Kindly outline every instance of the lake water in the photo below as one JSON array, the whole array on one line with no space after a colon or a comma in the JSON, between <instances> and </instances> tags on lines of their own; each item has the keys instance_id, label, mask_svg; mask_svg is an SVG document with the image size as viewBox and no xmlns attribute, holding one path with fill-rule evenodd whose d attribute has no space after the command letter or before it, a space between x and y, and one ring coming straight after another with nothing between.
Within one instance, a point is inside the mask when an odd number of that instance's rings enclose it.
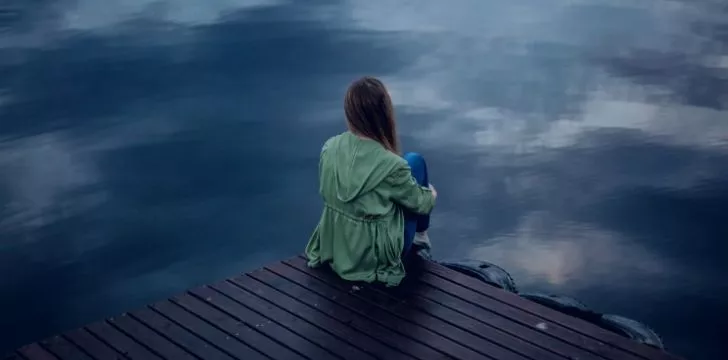
<instances>
[{"instance_id":1,"label":"lake water","mask_svg":"<svg viewBox=\"0 0 728 360\"><path fill-rule=\"evenodd\" d=\"M313 0L296 2L264 0L67 0L49 1L5 0L0 5L0 278L2 331L0 351L143 304L301 252L320 213L316 171L319 149L324 139L343 130L343 93L351 80L366 74L382 77L392 92L404 147L425 154L440 195L430 229L437 259L475 258L494 262L511 272L521 289L571 295L596 310L636 318L657 330L671 351L691 359L716 359L728 356L722 325L728 323L728 36L728 6L720 0L450 0Z\"/></svg>"}]
</instances>

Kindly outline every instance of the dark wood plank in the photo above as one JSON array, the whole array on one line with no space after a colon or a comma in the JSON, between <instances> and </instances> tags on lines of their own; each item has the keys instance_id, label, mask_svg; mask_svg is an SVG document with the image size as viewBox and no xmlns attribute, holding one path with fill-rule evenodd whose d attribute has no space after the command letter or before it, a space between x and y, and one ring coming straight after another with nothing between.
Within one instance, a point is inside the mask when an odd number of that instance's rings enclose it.
<instances>
[{"instance_id":1,"label":"dark wood plank","mask_svg":"<svg viewBox=\"0 0 728 360\"><path fill-rule=\"evenodd\" d=\"M571 329L588 336L598 341L606 343L640 356L646 359L663 360L678 360L678 357L660 350L638 343L579 319L545 307L516 295L484 284L478 280L435 263L430 262L425 265L425 270L435 275L481 294L530 313L544 319Z\"/></svg>"},{"instance_id":2,"label":"dark wood plank","mask_svg":"<svg viewBox=\"0 0 728 360\"><path fill-rule=\"evenodd\" d=\"M434 317L428 312L416 307L404 300L394 297L389 294L375 290L370 286L354 293L355 296L376 306L404 320L409 320L434 332L490 357L497 359L524 359L529 358L547 360L563 360L563 358L552 353L538 348L507 335L500 333L494 329L483 326L479 329L475 320L466 318L460 322L454 322L450 319ZM286 262L292 268L322 281L342 291L346 291L351 285L332 272L310 269L302 260ZM478 333L478 330L490 336L487 338ZM492 340L492 338L508 343L504 344Z\"/></svg>"},{"instance_id":3,"label":"dark wood plank","mask_svg":"<svg viewBox=\"0 0 728 360\"><path fill-rule=\"evenodd\" d=\"M320 328L291 313L284 310L273 303L278 299L270 299L270 302L226 281L212 284L210 287L221 294L237 303L266 316L290 330L302 336L321 347L326 349L341 358L351 359L374 360L373 356L329 333L324 328ZM306 307L302 303L300 307Z\"/></svg>"},{"instance_id":4,"label":"dark wood plank","mask_svg":"<svg viewBox=\"0 0 728 360\"><path fill-rule=\"evenodd\" d=\"M585 337L593 345L588 348L595 350L600 348L607 351L590 353L579 347L570 344L555 336L550 336L535 328L542 320L535 321L529 324L518 323L508 318L500 316L493 312L488 301L480 303L478 307L464 300L448 294L440 290L437 285L421 282L410 283L415 286L405 286L389 291L383 291L378 287L373 287L372 291L379 292L392 296L404 296L407 305L420 309L482 337L486 337L503 346L512 349L516 349L524 355L541 359L567 358L594 359L599 355L609 355L605 358L629 359L628 354ZM305 258L300 257L285 262L303 271L322 272L307 268ZM324 272L329 276L336 276L330 272ZM521 313L525 316L531 316L527 313ZM496 305L506 306L498 302ZM518 313L518 309L510 308Z\"/></svg>"},{"instance_id":5,"label":"dark wood plank","mask_svg":"<svg viewBox=\"0 0 728 360\"><path fill-rule=\"evenodd\" d=\"M204 301L238 321L242 322L249 326L255 327L258 331L310 359L333 360L343 358L330 352L324 348L312 342L278 323L268 312L265 317L260 314L216 291L208 287L202 287L190 291L190 293L198 297L198 299Z\"/></svg>"},{"instance_id":6,"label":"dark wood plank","mask_svg":"<svg viewBox=\"0 0 728 360\"><path fill-rule=\"evenodd\" d=\"M156 311L163 315L167 318L172 320L180 326L202 338L219 349L225 352L229 355L237 359L245 360L252 359L270 359L246 344L240 341L234 336L230 336L221 330L204 321L175 304L168 301L153 304L151 307Z\"/></svg>"},{"instance_id":7,"label":"dark wood plank","mask_svg":"<svg viewBox=\"0 0 728 360\"><path fill-rule=\"evenodd\" d=\"M343 308L331 306L329 311L322 311L298 300L299 296L293 297L258 281L248 276L241 276L229 281L235 286L245 290L271 302L285 310L300 317L355 346L369 353L378 358L389 359L416 360L411 356L399 351L383 342L377 340L378 336L387 338L387 333L382 331L378 325L360 317L356 318L354 314ZM321 302L328 301L321 297ZM312 296L316 294L308 293Z\"/></svg>"},{"instance_id":8,"label":"dark wood plank","mask_svg":"<svg viewBox=\"0 0 728 360\"><path fill-rule=\"evenodd\" d=\"M467 337L472 335L421 312L413 312L403 308L393 310L379 304L365 300L357 296L357 292L350 293L351 283L346 283L343 287L339 288L334 284L319 279L297 270L282 263L277 263L265 268L290 280L297 281L309 288L316 288L323 291L322 295L332 296L337 301L349 305L354 309L361 312L376 321L386 322L387 326L400 333L409 335L419 340L427 343L431 346L458 359L475 358L483 358L524 360L524 358L505 349L496 347L491 348L491 353L484 351L479 352L461 343L459 338ZM399 311L408 311L401 317ZM390 302L389 307L396 306Z\"/></svg>"},{"instance_id":9,"label":"dark wood plank","mask_svg":"<svg viewBox=\"0 0 728 360\"><path fill-rule=\"evenodd\" d=\"M10 353L3 355L2 359L5 360L24 360L24 359L21 355L16 352L12 352L14 353Z\"/></svg>"},{"instance_id":10,"label":"dark wood plank","mask_svg":"<svg viewBox=\"0 0 728 360\"><path fill-rule=\"evenodd\" d=\"M93 359L73 344L61 336L57 335L40 342L40 345L53 354L62 360L90 360Z\"/></svg>"},{"instance_id":11,"label":"dark wood plank","mask_svg":"<svg viewBox=\"0 0 728 360\"><path fill-rule=\"evenodd\" d=\"M127 359L125 357L115 350L99 340L84 329L75 329L64 334L65 337L94 358L98 360L104 360L108 359L113 360Z\"/></svg>"},{"instance_id":12,"label":"dark wood plank","mask_svg":"<svg viewBox=\"0 0 728 360\"><path fill-rule=\"evenodd\" d=\"M233 360L233 358L212 345L156 312L148 308L135 311L128 314L131 317L153 329L184 349L200 358L208 360Z\"/></svg>"},{"instance_id":13,"label":"dark wood plank","mask_svg":"<svg viewBox=\"0 0 728 360\"><path fill-rule=\"evenodd\" d=\"M108 359L233 360L281 359L360 360L388 359L401 360L434 359L551 360L678 360L677 356L636 342L577 318L569 316L518 296L487 285L478 280L434 263L425 263L423 274L396 288L351 283L343 280L331 271L308 268L303 257L298 256L234 278L197 288L174 298L148 307L24 346L3 359L104 360Z\"/></svg>"},{"instance_id":14,"label":"dark wood plank","mask_svg":"<svg viewBox=\"0 0 728 360\"><path fill-rule=\"evenodd\" d=\"M21 355L16 352L12 352L14 353L10 353L3 355L2 359L5 360L24 360L24 359Z\"/></svg>"},{"instance_id":15,"label":"dark wood plank","mask_svg":"<svg viewBox=\"0 0 728 360\"><path fill-rule=\"evenodd\" d=\"M23 357L28 360L61 360L43 348L37 343L33 343L22 347L18 349L18 353Z\"/></svg>"},{"instance_id":16,"label":"dark wood plank","mask_svg":"<svg viewBox=\"0 0 728 360\"><path fill-rule=\"evenodd\" d=\"M447 359L451 357L407 336L394 331L370 319L366 316L343 305L337 300L322 296L315 292L296 283L265 270L257 270L247 275L314 308L336 319L344 325L358 330L365 333L390 346L419 359ZM235 283L244 281L244 277L234 278ZM335 329L341 329L341 326Z\"/></svg>"},{"instance_id":17,"label":"dark wood plank","mask_svg":"<svg viewBox=\"0 0 728 360\"><path fill-rule=\"evenodd\" d=\"M421 285L412 289L412 298L408 300L408 304L420 308L427 308L427 311L441 318L456 322L461 326L466 327L477 333L482 334L496 332L492 338L504 346L511 348L529 349L528 355L533 356L546 350L565 358L577 358L583 360L600 359L602 358L583 349L567 343L555 337L551 337L534 328L530 328L477 307L458 298L449 295L437 289L421 283ZM536 355L540 358L546 359L547 355ZM553 359L554 355L547 356Z\"/></svg>"},{"instance_id":18,"label":"dark wood plank","mask_svg":"<svg viewBox=\"0 0 728 360\"><path fill-rule=\"evenodd\" d=\"M443 307L438 304L416 296L409 296L412 291L406 291L402 288L398 289L397 293L378 290L374 287L369 287L355 293L355 295L372 303L387 307L393 313L410 318L422 318L417 312L424 312L453 327L458 330L441 329L444 332L472 348L496 358L514 358L513 352L517 353L524 357L542 360L561 360L565 358L546 349L538 347L519 338L503 332L496 328L485 325L472 318ZM349 285L332 272L310 269L302 259L285 262L290 266L328 283L336 285L340 290ZM407 290L426 286L413 282L412 286L407 286ZM397 296L408 295L401 298L395 298Z\"/></svg>"},{"instance_id":19,"label":"dark wood plank","mask_svg":"<svg viewBox=\"0 0 728 360\"><path fill-rule=\"evenodd\" d=\"M508 332L520 334L530 341L563 353L571 353L575 347L580 348L607 359L622 359L629 360L640 359L636 355L593 339L514 307L507 305L438 277L431 274L424 274L420 277L420 281L437 289L420 294L439 303L449 307L455 307L460 311L477 315L476 318ZM547 330L535 330L538 323L543 323ZM561 341L553 341L557 338ZM563 343L569 344L564 347Z\"/></svg>"},{"instance_id":20,"label":"dark wood plank","mask_svg":"<svg viewBox=\"0 0 728 360\"><path fill-rule=\"evenodd\" d=\"M109 318L108 322L134 340L152 350L158 355L164 359L177 360L195 360L195 358L172 342L158 334L141 323L130 317L126 314L122 314L121 316Z\"/></svg>"},{"instance_id":21,"label":"dark wood plank","mask_svg":"<svg viewBox=\"0 0 728 360\"><path fill-rule=\"evenodd\" d=\"M458 359L483 358L484 354L480 354L428 328L401 318L394 317L392 313L360 299L344 291L339 290L317 279L280 263L265 269L294 282L346 307L363 315L403 335L408 336L441 352Z\"/></svg>"},{"instance_id":22,"label":"dark wood plank","mask_svg":"<svg viewBox=\"0 0 728 360\"><path fill-rule=\"evenodd\" d=\"M110 325L106 323L99 322L86 326L89 331L101 340L122 354L132 359L160 359L160 357L150 351L143 346Z\"/></svg>"},{"instance_id":23,"label":"dark wood plank","mask_svg":"<svg viewBox=\"0 0 728 360\"><path fill-rule=\"evenodd\" d=\"M212 324L218 328L246 343L260 352L274 359L304 359L305 357L260 332L258 328L263 327L274 326L272 322L268 320L253 324L249 326L243 322L239 321L190 295L182 295L172 299L172 301L194 314Z\"/></svg>"},{"instance_id":24,"label":"dark wood plank","mask_svg":"<svg viewBox=\"0 0 728 360\"><path fill-rule=\"evenodd\" d=\"M237 303L262 314L292 331L304 337L314 344L326 349L341 358L351 359L374 360L375 357L359 348L358 348L329 332L325 328L321 328L277 306L273 303L241 288L227 281L223 281L210 286L211 288L227 297ZM300 306L305 307L302 303Z\"/></svg>"}]
</instances>

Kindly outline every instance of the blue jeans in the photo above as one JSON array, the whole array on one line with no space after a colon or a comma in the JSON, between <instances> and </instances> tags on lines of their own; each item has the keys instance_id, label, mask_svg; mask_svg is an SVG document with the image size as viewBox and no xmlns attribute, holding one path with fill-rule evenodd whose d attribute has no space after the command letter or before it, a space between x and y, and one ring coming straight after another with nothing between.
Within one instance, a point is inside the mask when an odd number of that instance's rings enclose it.
<instances>
[{"instance_id":1,"label":"blue jeans","mask_svg":"<svg viewBox=\"0 0 728 360\"><path fill-rule=\"evenodd\" d=\"M416 214L404 208L405 225L404 228L404 240L403 255L407 253L411 247L414 239L415 233L424 231L429 228L430 218L430 214L424 215ZM425 160L419 153L409 152L403 156L410 166L413 176L419 185L426 187L429 186L428 174Z\"/></svg>"}]
</instances>

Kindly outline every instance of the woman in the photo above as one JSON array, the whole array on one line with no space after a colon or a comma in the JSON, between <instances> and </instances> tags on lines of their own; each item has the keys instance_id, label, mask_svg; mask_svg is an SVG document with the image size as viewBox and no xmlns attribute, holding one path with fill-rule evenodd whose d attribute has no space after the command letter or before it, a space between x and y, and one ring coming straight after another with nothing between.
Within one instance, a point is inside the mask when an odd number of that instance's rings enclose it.
<instances>
[{"instance_id":1,"label":"woman","mask_svg":"<svg viewBox=\"0 0 728 360\"><path fill-rule=\"evenodd\" d=\"M317 267L326 263L344 279L352 281L379 282L391 286L397 286L406 276L402 258L409 253L414 244L430 247L426 231L429 225L429 214L435 205L436 191L429 183L425 161L419 154L411 153L401 156L391 98L382 82L372 77L364 77L351 84L346 94L344 105L348 131L327 140L321 151L319 167L319 191L324 201L323 214L306 247L309 267Z\"/></svg>"}]
</instances>

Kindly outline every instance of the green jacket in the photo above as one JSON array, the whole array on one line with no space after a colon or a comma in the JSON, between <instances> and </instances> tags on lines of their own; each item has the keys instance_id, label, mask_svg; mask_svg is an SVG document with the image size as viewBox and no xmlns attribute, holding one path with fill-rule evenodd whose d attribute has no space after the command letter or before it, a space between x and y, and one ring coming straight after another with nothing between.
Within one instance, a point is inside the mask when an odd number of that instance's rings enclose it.
<instances>
[{"instance_id":1,"label":"green jacket","mask_svg":"<svg viewBox=\"0 0 728 360\"><path fill-rule=\"evenodd\" d=\"M406 275L401 259L404 241L404 218L401 206L419 214L429 213L435 205L435 199L430 189L418 185L412 176L410 167L403 158L387 150L376 141L360 138L348 131L329 139L322 148L319 166L319 190L324 202L323 214L306 247L309 267L317 267L327 262L343 279L354 281L382 282L390 286L398 285Z\"/></svg>"}]
</instances>

